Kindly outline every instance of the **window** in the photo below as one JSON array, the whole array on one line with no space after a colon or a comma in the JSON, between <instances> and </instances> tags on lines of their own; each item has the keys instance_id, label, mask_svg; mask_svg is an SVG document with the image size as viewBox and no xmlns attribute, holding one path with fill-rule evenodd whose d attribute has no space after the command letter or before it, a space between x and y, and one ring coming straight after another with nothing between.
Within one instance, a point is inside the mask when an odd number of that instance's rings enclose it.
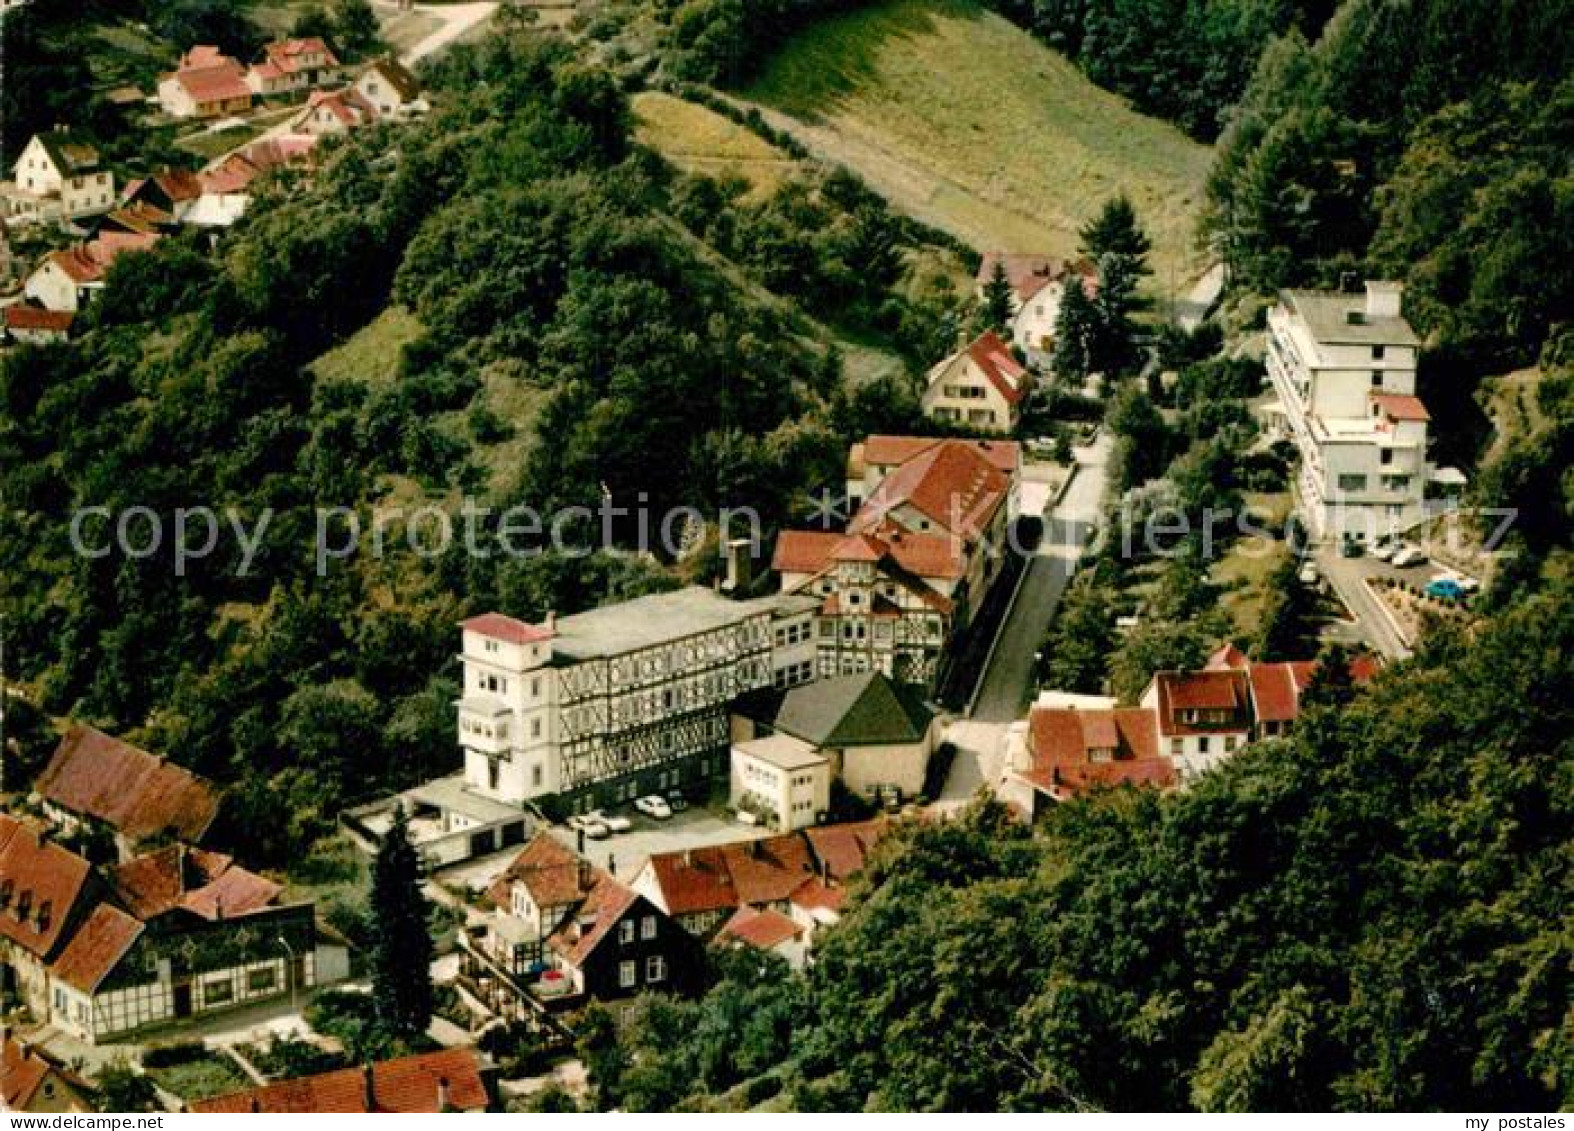
<instances>
[{"instance_id":1,"label":"window","mask_svg":"<svg viewBox=\"0 0 1574 1131\"><path fill-rule=\"evenodd\" d=\"M1365 474L1357 473L1347 473L1338 475L1338 486L1340 491L1362 491L1367 488L1368 478Z\"/></svg>"},{"instance_id":2,"label":"window","mask_svg":"<svg viewBox=\"0 0 1574 1131\"><path fill-rule=\"evenodd\" d=\"M1227 753L1233 753L1236 748L1237 740L1236 736L1226 736L1224 739L1224 751Z\"/></svg>"},{"instance_id":3,"label":"window","mask_svg":"<svg viewBox=\"0 0 1574 1131\"><path fill-rule=\"evenodd\" d=\"M1392 464L1394 453L1393 449L1389 448L1384 448L1380 450L1380 464L1386 466Z\"/></svg>"},{"instance_id":4,"label":"window","mask_svg":"<svg viewBox=\"0 0 1574 1131\"><path fill-rule=\"evenodd\" d=\"M203 990L204 1003L210 1005L229 1002L233 997L233 985L228 976L204 983Z\"/></svg>"},{"instance_id":5,"label":"window","mask_svg":"<svg viewBox=\"0 0 1574 1131\"><path fill-rule=\"evenodd\" d=\"M1384 358L1385 354L1385 346L1381 345L1373 345L1371 348L1371 355L1373 360L1380 360Z\"/></svg>"},{"instance_id":6,"label":"window","mask_svg":"<svg viewBox=\"0 0 1574 1131\"><path fill-rule=\"evenodd\" d=\"M539 763L532 765L532 785L539 788L543 783L543 766Z\"/></svg>"},{"instance_id":7,"label":"window","mask_svg":"<svg viewBox=\"0 0 1574 1131\"><path fill-rule=\"evenodd\" d=\"M1173 738L1171 741L1171 756L1182 756L1184 753L1184 740L1179 738Z\"/></svg>"},{"instance_id":8,"label":"window","mask_svg":"<svg viewBox=\"0 0 1574 1131\"><path fill-rule=\"evenodd\" d=\"M1205 736L1198 738L1198 753L1205 754L1209 752L1210 744L1210 739Z\"/></svg>"},{"instance_id":9,"label":"window","mask_svg":"<svg viewBox=\"0 0 1574 1131\"><path fill-rule=\"evenodd\" d=\"M271 967L249 970L247 981L248 991L254 993L272 990L276 984L275 970Z\"/></svg>"},{"instance_id":10,"label":"window","mask_svg":"<svg viewBox=\"0 0 1574 1131\"><path fill-rule=\"evenodd\" d=\"M533 738L540 738L542 729L540 718L533 718L531 725L531 734Z\"/></svg>"},{"instance_id":11,"label":"window","mask_svg":"<svg viewBox=\"0 0 1574 1131\"><path fill-rule=\"evenodd\" d=\"M1382 388L1383 384L1383 372L1374 369L1370 374L1371 386L1376 389Z\"/></svg>"},{"instance_id":12,"label":"window","mask_svg":"<svg viewBox=\"0 0 1574 1131\"><path fill-rule=\"evenodd\" d=\"M619 963L619 984L621 988L633 988L637 982L637 964L632 959Z\"/></svg>"},{"instance_id":13,"label":"window","mask_svg":"<svg viewBox=\"0 0 1574 1131\"><path fill-rule=\"evenodd\" d=\"M635 933L635 924L633 920L624 920L619 923L619 942L622 944L627 944L634 941Z\"/></svg>"},{"instance_id":14,"label":"window","mask_svg":"<svg viewBox=\"0 0 1574 1131\"><path fill-rule=\"evenodd\" d=\"M646 961L646 982L651 983L656 983L664 981L667 975L667 970L664 955L650 955Z\"/></svg>"},{"instance_id":15,"label":"window","mask_svg":"<svg viewBox=\"0 0 1574 1131\"><path fill-rule=\"evenodd\" d=\"M640 926L641 939L650 940L655 938L657 934L657 922L655 916L647 915L642 918Z\"/></svg>"},{"instance_id":16,"label":"window","mask_svg":"<svg viewBox=\"0 0 1574 1131\"><path fill-rule=\"evenodd\" d=\"M495 791L499 788L499 763L494 759L489 759L488 764L488 772L489 788Z\"/></svg>"}]
</instances>

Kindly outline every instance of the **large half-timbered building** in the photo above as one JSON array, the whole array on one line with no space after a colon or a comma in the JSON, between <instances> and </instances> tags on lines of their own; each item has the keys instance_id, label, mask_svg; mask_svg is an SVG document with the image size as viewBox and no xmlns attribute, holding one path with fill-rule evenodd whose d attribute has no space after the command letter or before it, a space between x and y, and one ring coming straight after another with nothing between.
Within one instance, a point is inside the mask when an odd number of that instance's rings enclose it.
<instances>
[{"instance_id":1,"label":"large half-timbered building","mask_svg":"<svg viewBox=\"0 0 1574 1131\"><path fill-rule=\"evenodd\" d=\"M736 601L699 586L532 624L492 612L463 622L464 693L458 704L459 739L465 755L465 787L483 796L514 803L556 794L580 810L702 782L727 772L728 706L746 692L813 679L815 649L810 629L818 600L787 595Z\"/></svg>"}]
</instances>

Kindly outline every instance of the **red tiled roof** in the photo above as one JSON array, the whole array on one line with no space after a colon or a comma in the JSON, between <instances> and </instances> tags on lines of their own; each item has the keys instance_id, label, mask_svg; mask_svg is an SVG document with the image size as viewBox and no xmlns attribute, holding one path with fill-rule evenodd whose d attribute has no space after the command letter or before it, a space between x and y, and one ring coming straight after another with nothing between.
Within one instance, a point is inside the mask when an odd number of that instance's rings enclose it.
<instances>
[{"instance_id":1,"label":"red tiled roof","mask_svg":"<svg viewBox=\"0 0 1574 1131\"><path fill-rule=\"evenodd\" d=\"M305 113L321 108L333 115L344 127L350 128L375 119L377 115L375 107L353 88L331 91L313 91L309 97Z\"/></svg>"},{"instance_id":2,"label":"red tiled roof","mask_svg":"<svg viewBox=\"0 0 1574 1131\"><path fill-rule=\"evenodd\" d=\"M1233 643L1225 642L1209 655L1205 664L1205 670L1225 670L1242 669L1249 666L1250 662L1246 655L1237 648Z\"/></svg>"},{"instance_id":3,"label":"red tiled roof","mask_svg":"<svg viewBox=\"0 0 1574 1131\"><path fill-rule=\"evenodd\" d=\"M440 1084L446 1080L449 1108L464 1111L483 1111L489 1102L475 1050L468 1048L453 1048L286 1081L189 1103L192 1113L438 1113ZM373 1103L367 1104L368 1090L373 1094Z\"/></svg>"},{"instance_id":4,"label":"red tiled roof","mask_svg":"<svg viewBox=\"0 0 1574 1131\"><path fill-rule=\"evenodd\" d=\"M500 613L490 612L467 619L460 624L463 629L490 638L517 645L536 643L552 639L554 633L547 628L530 624Z\"/></svg>"},{"instance_id":5,"label":"red tiled roof","mask_svg":"<svg viewBox=\"0 0 1574 1131\"><path fill-rule=\"evenodd\" d=\"M818 573L829 562L832 549L844 539L845 535L835 532L786 530L781 532L778 537L772 561L772 569L781 573L798 573L811 574Z\"/></svg>"},{"instance_id":6,"label":"red tiled roof","mask_svg":"<svg viewBox=\"0 0 1574 1131\"><path fill-rule=\"evenodd\" d=\"M846 889L841 887L830 887L818 878L811 878L794 890L790 897L790 901L794 906L807 910L826 910L839 913L846 901Z\"/></svg>"},{"instance_id":7,"label":"red tiled roof","mask_svg":"<svg viewBox=\"0 0 1574 1131\"><path fill-rule=\"evenodd\" d=\"M853 518L848 530L857 533L883 528L898 508L908 504L945 530L971 539L982 533L1009 496L1010 478L967 442L947 441L908 461L886 476Z\"/></svg>"},{"instance_id":8,"label":"red tiled roof","mask_svg":"<svg viewBox=\"0 0 1574 1131\"><path fill-rule=\"evenodd\" d=\"M975 282L980 289L992 280L996 263L1004 266L1007 279L1019 303L1023 303L1051 283L1061 281L1071 272L1082 278L1084 287L1092 291L1096 289L1097 268L1090 260L1080 259L1075 262L1039 254L990 251L983 254Z\"/></svg>"},{"instance_id":9,"label":"red tiled roof","mask_svg":"<svg viewBox=\"0 0 1574 1131\"><path fill-rule=\"evenodd\" d=\"M64 927L91 880L91 868L88 861L57 844L40 838L37 834L14 819L0 813L0 934L39 958L47 958L61 940Z\"/></svg>"},{"instance_id":10,"label":"red tiled roof","mask_svg":"<svg viewBox=\"0 0 1574 1131\"><path fill-rule=\"evenodd\" d=\"M965 574L963 550L955 538L942 534L907 532L894 522L888 521L869 534L851 537L833 532L803 531L784 531L779 535L771 567L780 573L817 574L834 561L879 561L889 556L902 570L919 578L956 580Z\"/></svg>"},{"instance_id":11,"label":"red tiled roof","mask_svg":"<svg viewBox=\"0 0 1574 1131\"><path fill-rule=\"evenodd\" d=\"M585 961L640 898L635 892L604 873L599 873L583 903L549 938L549 944L573 967L581 967Z\"/></svg>"},{"instance_id":12,"label":"red tiled roof","mask_svg":"<svg viewBox=\"0 0 1574 1131\"><path fill-rule=\"evenodd\" d=\"M1195 672L1158 672L1152 677L1157 693L1157 705L1160 733L1167 736L1212 733L1221 729L1246 729L1249 724L1250 694L1247 673L1239 670L1206 670ZM1180 718L1180 712L1191 711L1227 711L1232 718L1216 723L1193 723Z\"/></svg>"},{"instance_id":13,"label":"red tiled roof","mask_svg":"<svg viewBox=\"0 0 1574 1131\"><path fill-rule=\"evenodd\" d=\"M110 869L109 880L117 895L138 918L149 919L179 907L208 920L244 915L270 905L283 890L280 885L234 864L230 856L176 844L132 859Z\"/></svg>"},{"instance_id":14,"label":"red tiled roof","mask_svg":"<svg viewBox=\"0 0 1574 1131\"><path fill-rule=\"evenodd\" d=\"M218 795L210 782L184 769L79 723L68 731L35 786L45 799L71 812L96 818L135 841L168 834L188 842L200 841L218 814Z\"/></svg>"},{"instance_id":15,"label":"red tiled roof","mask_svg":"<svg viewBox=\"0 0 1574 1131\"><path fill-rule=\"evenodd\" d=\"M839 881L846 881L863 868L870 852L878 841L889 831L889 822L882 817L869 820L812 827L804 830L815 856L827 876Z\"/></svg>"},{"instance_id":16,"label":"red tiled roof","mask_svg":"<svg viewBox=\"0 0 1574 1131\"><path fill-rule=\"evenodd\" d=\"M5 306L4 315L5 324L8 329L20 331L50 331L62 333L68 332L74 320L74 313L52 311L20 303Z\"/></svg>"},{"instance_id":17,"label":"red tiled roof","mask_svg":"<svg viewBox=\"0 0 1574 1131\"><path fill-rule=\"evenodd\" d=\"M110 904L100 902L75 933L51 968L51 975L85 993L92 994L132 947L145 928L143 923Z\"/></svg>"},{"instance_id":18,"label":"red tiled roof","mask_svg":"<svg viewBox=\"0 0 1574 1131\"><path fill-rule=\"evenodd\" d=\"M237 62L225 55L217 45L194 45L183 55L180 61L180 69L191 69L214 66L227 61Z\"/></svg>"},{"instance_id":19,"label":"red tiled roof","mask_svg":"<svg viewBox=\"0 0 1574 1131\"><path fill-rule=\"evenodd\" d=\"M718 941L734 941L767 951L804 934L804 929L787 916L772 909L759 910L746 906L739 908L720 930L717 937Z\"/></svg>"},{"instance_id":20,"label":"red tiled roof","mask_svg":"<svg viewBox=\"0 0 1574 1131\"><path fill-rule=\"evenodd\" d=\"M731 879L724 856L719 848L707 847L652 855L649 862L668 914L678 916L737 906L740 901Z\"/></svg>"},{"instance_id":21,"label":"red tiled roof","mask_svg":"<svg viewBox=\"0 0 1574 1131\"><path fill-rule=\"evenodd\" d=\"M780 836L722 846L722 851L739 902L753 904L784 901L805 877L814 873L813 863L805 840L797 834Z\"/></svg>"},{"instance_id":22,"label":"red tiled roof","mask_svg":"<svg viewBox=\"0 0 1574 1131\"><path fill-rule=\"evenodd\" d=\"M245 191L256 178L272 170L305 160L313 153L318 140L314 135L290 135L261 139L242 150L229 155L218 165L198 175L204 193L227 195Z\"/></svg>"},{"instance_id":23,"label":"red tiled roof","mask_svg":"<svg viewBox=\"0 0 1574 1131\"><path fill-rule=\"evenodd\" d=\"M153 247L160 237L154 233L130 233L105 230L88 243L51 253L47 261L54 263L79 285L101 281L115 260L123 253L130 251L144 251Z\"/></svg>"},{"instance_id":24,"label":"red tiled roof","mask_svg":"<svg viewBox=\"0 0 1574 1131\"><path fill-rule=\"evenodd\" d=\"M1009 405L1015 405L1027 394L1027 371L1017 360L1008 346L991 330L981 335L967 347L967 355Z\"/></svg>"},{"instance_id":25,"label":"red tiled roof","mask_svg":"<svg viewBox=\"0 0 1574 1131\"><path fill-rule=\"evenodd\" d=\"M36 1047L11 1038L7 1033L0 1045L0 1111L25 1111L49 1075L53 1074L68 1085L86 1095L93 1090L91 1086L52 1057Z\"/></svg>"},{"instance_id":26,"label":"red tiled roof","mask_svg":"<svg viewBox=\"0 0 1574 1131\"><path fill-rule=\"evenodd\" d=\"M246 83L244 70L239 63L230 58L217 62L191 67L184 67L174 73L173 78L194 102L200 104L249 100L253 93Z\"/></svg>"},{"instance_id":27,"label":"red tiled roof","mask_svg":"<svg viewBox=\"0 0 1574 1131\"><path fill-rule=\"evenodd\" d=\"M523 883L538 906L544 908L556 907L577 901L586 893L582 881L593 878L587 866L583 875L581 858L552 836L543 832L534 837L488 889L488 895L496 906L506 908L511 904L513 884Z\"/></svg>"},{"instance_id":28,"label":"red tiled roof","mask_svg":"<svg viewBox=\"0 0 1574 1131\"><path fill-rule=\"evenodd\" d=\"M1034 785L1062 799L1092 788L1126 785L1167 787L1177 779L1171 760L1160 753L1155 713L1148 708L1132 707L1095 710L1036 708L1031 712L1029 730L1032 767L1025 775ZM1109 761L1092 762L1090 750L1114 750ZM1115 744L1109 745L1112 730Z\"/></svg>"},{"instance_id":29,"label":"red tiled roof","mask_svg":"<svg viewBox=\"0 0 1574 1131\"><path fill-rule=\"evenodd\" d=\"M263 48L267 60L286 74L313 67L339 67L339 61L321 38L315 37L289 39L270 43ZM323 62L308 65L302 56L313 54L325 56Z\"/></svg>"},{"instance_id":30,"label":"red tiled roof","mask_svg":"<svg viewBox=\"0 0 1574 1131\"><path fill-rule=\"evenodd\" d=\"M898 466L941 444L965 444L975 449L1001 471L1009 476L1015 474L1020 467L1021 449L1017 441L984 439L966 440L949 440L941 438L886 435L870 435L860 446L862 459L867 464L889 467Z\"/></svg>"},{"instance_id":31,"label":"red tiled roof","mask_svg":"<svg viewBox=\"0 0 1574 1131\"><path fill-rule=\"evenodd\" d=\"M1258 722L1291 722L1299 715L1299 693L1302 686L1294 665L1287 663L1256 663L1249 666L1248 673L1255 717Z\"/></svg>"},{"instance_id":32,"label":"red tiled roof","mask_svg":"<svg viewBox=\"0 0 1574 1131\"><path fill-rule=\"evenodd\" d=\"M1422 401L1416 396L1386 393L1373 392L1369 394L1372 401L1386 416L1395 421L1418 422L1426 422L1430 420L1430 416Z\"/></svg>"}]
</instances>

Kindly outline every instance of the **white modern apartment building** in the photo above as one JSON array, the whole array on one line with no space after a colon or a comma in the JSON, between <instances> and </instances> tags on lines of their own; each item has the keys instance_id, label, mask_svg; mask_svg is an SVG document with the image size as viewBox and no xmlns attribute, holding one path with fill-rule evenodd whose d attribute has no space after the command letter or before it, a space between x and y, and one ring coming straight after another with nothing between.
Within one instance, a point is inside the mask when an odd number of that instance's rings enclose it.
<instances>
[{"instance_id":1,"label":"white modern apartment building","mask_svg":"<svg viewBox=\"0 0 1574 1131\"><path fill-rule=\"evenodd\" d=\"M723 776L728 770L729 705L744 693L812 680L815 669L814 615L820 600L806 596L783 595L734 601L703 587L688 587L533 625L493 612L462 623L463 697L457 702L459 740L464 752L464 789L508 805L556 794L580 811Z\"/></svg>"},{"instance_id":2,"label":"white modern apartment building","mask_svg":"<svg viewBox=\"0 0 1574 1131\"><path fill-rule=\"evenodd\" d=\"M1332 538L1347 534L1367 541L1405 528L1423 518L1429 414L1415 394L1418 338L1401 313L1401 283L1369 281L1362 294L1284 290L1268 317L1267 367L1301 458L1299 485L1303 512L1315 535Z\"/></svg>"}]
</instances>

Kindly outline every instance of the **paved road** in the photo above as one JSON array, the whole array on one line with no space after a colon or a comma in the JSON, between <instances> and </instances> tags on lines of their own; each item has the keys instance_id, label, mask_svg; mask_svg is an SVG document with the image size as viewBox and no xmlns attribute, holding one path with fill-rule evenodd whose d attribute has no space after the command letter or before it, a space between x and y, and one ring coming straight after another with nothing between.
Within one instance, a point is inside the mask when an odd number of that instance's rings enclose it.
<instances>
[{"instance_id":1,"label":"paved road","mask_svg":"<svg viewBox=\"0 0 1574 1131\"><path fill-rule=\"evenodd\" d=\"M401 62L409 66L456 41L493 14L499 5L495 0L483 2L452 4L415 4L415 12L442 20L442 26L415 44L401 55ZM378 0L378 7L392 10L396 5L389 0Z\"/></svg>"},{"instance_id":2,"label":"paved road","mask_svg":"<svg viewBox=\"0 0 1574 1131\"><path fill-rule=\"evenodd\" d=\"M944 737L956 747L955 758L938 802L940 808L954 808L966 803L983 786L992 787L1000 781L1008 729L1020 716L1033 684L1034 657L1089 533L1097 521L1107 479L1107 461L1113 444L1108 434L1101 434L1092 447L1077 450L1078 472L1060 503L1046 514L1045 535L1023 579L1021 589L1006 618L975 701L972 717L951 723Z\"/></svg>"},{"instance_id":3,"label":"paved road","mask_svg":"<svg viewBox=\"0 0 1574 1131\"><path fill-rule=\"evenodd\" d=\"M1047 626L1088 536L1097 520L1107 481L1107 463L1112 446L1111 435L1102 432L1092 446L1077 450L1078 471L1061 502L1046 513L1044 538L1030 562L1018 596L1005 621L973 707L972 718L978 721L1004 723L1018 719L1032 682L1035 654L1044 639Z\"/></svg>"}]
</instances>

